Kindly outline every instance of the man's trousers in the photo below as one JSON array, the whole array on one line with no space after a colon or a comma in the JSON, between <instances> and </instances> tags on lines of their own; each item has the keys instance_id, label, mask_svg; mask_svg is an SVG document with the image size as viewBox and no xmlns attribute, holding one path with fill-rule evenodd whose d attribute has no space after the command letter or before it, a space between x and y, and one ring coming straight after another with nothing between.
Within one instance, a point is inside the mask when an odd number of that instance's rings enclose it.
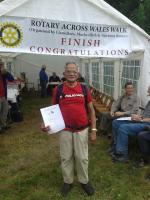
<instances>
[{"instance_id":1,"label":"man's trousers","mask_svg":"<svg viewBox=\"0 0 150 200\"><path fill-rule=\"evenodd\" d=\"M76 168L77 176L79 182L84 184L88 183L89 179L88 181L88 128L85 129L79 132L63 131L60 132L60 147L61 165L63 178L64 182L69 184L73 183L74 175L75 168Z\"/></svg>"}]
</instances>

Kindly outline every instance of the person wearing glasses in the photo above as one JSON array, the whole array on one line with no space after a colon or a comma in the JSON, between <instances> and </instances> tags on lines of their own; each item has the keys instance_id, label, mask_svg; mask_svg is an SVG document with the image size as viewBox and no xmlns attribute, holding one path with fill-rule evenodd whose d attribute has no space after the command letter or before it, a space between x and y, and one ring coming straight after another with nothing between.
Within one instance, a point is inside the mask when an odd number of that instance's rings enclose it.
<instances>
[{"instance_id":1,"label":"person wearing glasses","mask_svg":"<svg viewBox=\"0 0 150 200\"><path fill-rule=\"evenodd\" d=\"M77 177L80 184L82 188L87 195L94 195L94 189L89 181L88 172L88 146L89 124L90 120L90 138L93 143L96 139L96 123L95 112L93 107L91 94L89 89L86 87L86 94L87 92L86 98L83 94L81 83L77 81L78 77L78 68L75 62L68 62L65 66L64 74L66 81L62 83L63 87L62 92L59 99L58 103L56 99L59 85L58 87L57 85L53 92L53 101L52 99L53 104L59 103L60 109L62 113L65 122L66 128L60 132L60 150L61 164L63 180L63 185L61 189L61 193L64 197L69 193L72 188L74 179L74 170L76 166ZM47 131L50 130L50 127L43 127L43 130ZM87 114L86 106L88 110Z\"/></svg>"}]
</instances>

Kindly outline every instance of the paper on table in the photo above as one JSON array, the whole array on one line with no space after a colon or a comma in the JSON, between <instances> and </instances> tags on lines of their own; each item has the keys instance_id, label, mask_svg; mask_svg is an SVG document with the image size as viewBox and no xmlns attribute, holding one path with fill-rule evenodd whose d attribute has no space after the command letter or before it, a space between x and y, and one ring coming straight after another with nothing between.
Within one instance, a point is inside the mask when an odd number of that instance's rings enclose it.
<instances>
[{"instance_id":1,"label":"paper on table","mask_svg":"<svg viewBox=\"0 0 150 200\"><path fill-rule=\"evenodd\" d=\"M65 125L63 117L60 109L58 104L51 106L40 109L42 116L45 126L50 126L50 130L49 132L50 134L59 132L59 131L64 129L65 127Z\"/></svg>"},{"instance_id":2,"label":"paper on table","mask_svg":"<svg viewBox=\"0 0 150 200\"><path fill-rule=\"evenodd\" d=\"M121 118L117 118L117 120L126 120L131 121L131 117L119 117Z\"/></svg>"},{"instance_id":3,"label":"paper on table","mask_svg":"<svg viewBox=\"0 0 150 200\"><path fill-rule=\"evenodd\" d=\"M7 87L7 100L9 100L13 102L14 103L17 101L16 98L19 94L19 93L18 89L14 88Z\"/></svg>"}]
</instances>

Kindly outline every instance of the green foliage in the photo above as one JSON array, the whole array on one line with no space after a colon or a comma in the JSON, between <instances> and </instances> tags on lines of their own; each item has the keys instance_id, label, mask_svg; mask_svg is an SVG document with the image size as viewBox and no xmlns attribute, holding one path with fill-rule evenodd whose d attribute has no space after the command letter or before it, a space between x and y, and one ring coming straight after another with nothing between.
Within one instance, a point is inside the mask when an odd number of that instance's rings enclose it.
<instances>
[{"instance_id":1,"label":"green foliage","mask_svg":"<svg viewBox=\"0 0 150 200\"><path fill-rule=\"evenodd\" d=\"M145 0L144 3L145 17L145 29L150 35L150 0Z\"/></svg>"},{"instance_id":2,"label":"green foliage","mask_svg":"<svg viewBox=\"0 0 150 200\"><path fill-rule=\"evenodd\" d=\"M129 17L135 9L137 9L139 5L139 0L131 0L133 1L127 0L113 0L115 1L110 0L106 0L107 2L118 10L123 14Z\"/></svg>"},{"instance_id":3,"label":"green foliage","mask_svg":"<svg viewBox=\"0 0 150 200\"><path fill-rule=\"evenodd\" d=\"M110 0L106 0L106 2L107 2L122 13L123 14L133 21L135 23L145 30L146 32L150 34L150 22L149 24L150 16L150 0L131 0L133 1L127 0L113 0L115 1Z\"/></svg>"},{"instance_id":4,"label":"green foliage","mask_svg":"<svg viewBox=\"0 0 150 200\"><path fill-rule=\"evenodd\" d=\"M144 4L140 4L137 10L135 10L135 18L136 16L135 20L138 25L144 29L146 26L145 22L146 23L145 9Z\"/></svg>"}]
</instances>

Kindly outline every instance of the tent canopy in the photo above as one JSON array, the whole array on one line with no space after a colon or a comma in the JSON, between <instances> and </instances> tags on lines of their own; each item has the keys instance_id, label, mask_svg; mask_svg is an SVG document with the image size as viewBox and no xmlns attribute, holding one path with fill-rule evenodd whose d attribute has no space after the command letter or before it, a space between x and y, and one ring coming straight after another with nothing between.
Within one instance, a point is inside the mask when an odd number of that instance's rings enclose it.
<instances>
[{"instance_id":1,"label":"tent canopy","mask_svg":"<svg viewBox=\"0 0 150 200\"><path fill-rule=\"evenodd\" d=\"M0 14L2 17L9 16L30 18L47 19L65 21L73 22L88 23L107 25L125 25L129 27L131 31L131 36L130 41L131 49L134 51L145 50L145 44L142 44L141 41L143 38L147 41L150 40L150 36L142 29L138 26L107 3L102 0L65 0L61 1L57 0L54 1L50 0L42 0L42 4L40 0L6 0L0 3ZM8 55L14 57L20 54L15 54L12 53Z\"/></svg>"},{"instance_id":2,"label":"tent canopy","mask_svg":"<svg viewBox=\"0 0 150 200\"><path fill-rule=\"evenodd\" d=\"M139 54L142 55L142 61L141 82L146 83L139 86L140 91L142 96L144 96L146 92L150 77L149 69L150 57L150 36L143 30L126 17L119 12L104 1L102 0L62 0L64 1L56 0L43 0L41 3L41 0L6 0L0 3L0 14L3 18L6 16L15 17L36 18L40 19L57 20L65 22L100 24L103 25L121 25L130 27L130 45L132 52L128 58ZM0 52L1 57L8 59L11 57L13 58L17 73L19 73L29 65L30 66L35 62L35 65L41 65L44 61L51 66L51 62L52 60L52 65L56 68L51 68L50 72L60 68L62 74L62 70L61 66L64 66L64 61L71 59L67 57L57 56L50 56L27 54L17 52L13 53L6 52L8 53ZM78 64L83 62L84 58L81 59L76 57L71 58L77 60ZM28 70L30 70L29 66ZM30 77L30 71L29 74Z\"/></svg>"},{"instance_id":3,"label":"tent canopy","mask_svg":"<svg viewBox=\"0 0 150 200\"><path fill-rule=\"evenodd\" d=\"M91 23L98 24L117 24L115 25L125 24L131 26L142 34L150 40L150 36L142 29L126 17L103 0L71 0L73 1L67 0L60 1L58 0L53 1L47 0L43 0L41 4L41 0L6 0L0 3L0 15L14 16L25 17L37 18L46 19L51 19L63 21L66 21L75 22Z\"/></svg>"}]
</instances>

